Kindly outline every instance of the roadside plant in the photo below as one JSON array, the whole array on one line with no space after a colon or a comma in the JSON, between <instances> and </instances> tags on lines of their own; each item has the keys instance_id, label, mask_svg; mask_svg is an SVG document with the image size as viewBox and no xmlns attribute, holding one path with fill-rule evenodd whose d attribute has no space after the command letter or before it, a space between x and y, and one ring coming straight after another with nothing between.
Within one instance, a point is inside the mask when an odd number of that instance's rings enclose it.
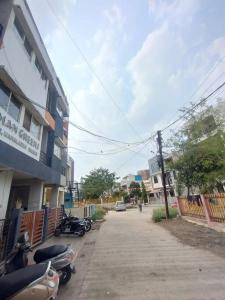
<instances>
[{"instance_id":1,"label":"roadside plant","mask_svg":"<svg viewBox=\"0 0 225 300\"><path fill-rule=\"evenodd\" d=\"M153 210L153 212L152 219L154 223L156 223L166 219L166 212L164 207L162 208L157 208ZM175 218L177 217L178 213L178 212L176 208L169 207L169 217L170 219Z\"/></svg>"}]
</instances>

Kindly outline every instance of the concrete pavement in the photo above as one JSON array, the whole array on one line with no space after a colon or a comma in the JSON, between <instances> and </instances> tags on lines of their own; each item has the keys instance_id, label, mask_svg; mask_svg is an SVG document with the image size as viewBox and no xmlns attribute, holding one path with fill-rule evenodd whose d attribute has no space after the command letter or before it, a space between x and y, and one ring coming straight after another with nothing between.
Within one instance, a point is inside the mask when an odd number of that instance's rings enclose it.
<instances>
[{"instance_id":1,"label":"concrete pavement","mask_svg":"<svg viewBox=\"0 0 225 300\"><path fill-rule=\"evenodd\" d=\"M110 212L107 217L107 221L102 226L97 236L97 240L91 252L89 261L84 267L86 270L82 280L79 283L79 291L75 291L76 286L71 282L60 294L60 299L98 300L113 299L145 300L149 299L156 300L164 299L171 300L225 300L225 261L211 253L188 246L182 244L168 232L159 226L150 222L150 209L146 207L141 215L137 210L129 210L126 212Z\"/></svg>"}]
</instances>

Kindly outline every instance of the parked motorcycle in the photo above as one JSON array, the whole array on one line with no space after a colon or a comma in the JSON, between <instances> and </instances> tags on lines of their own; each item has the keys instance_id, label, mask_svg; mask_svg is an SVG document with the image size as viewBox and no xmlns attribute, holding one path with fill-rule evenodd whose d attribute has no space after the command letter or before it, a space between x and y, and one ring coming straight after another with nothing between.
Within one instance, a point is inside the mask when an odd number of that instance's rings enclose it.
<instances>
[{"instance_id":1,"label":"parked motorcycle","mask_svg":"<svg viewBox=\"0 0 225 300\"><path fill-rule=\"evenodd\" d=\"M71 215L71 211L68 216L65 213L66 218L72 221L72 220L76 220L79 221L84 222L85 226L85 231L88 232L92 229L93 220L89 217L81 218L74 216Z\"/></svg>"},{"instance_id":2,"label":"parked motorcycle","mask_svg":"<svg viewBox=\"0 0 225 300\"><path fill-rule=\"evenodd\" d=\"M84 236L85 232L86 232L85 227L85 222L82 220L78 219L78 220L73 218L75 217L68 216L65 214L61 222L55 230L55 236L59 236L61 234L75 234L81 237Z\"/></svg>"},{"instance_id":3,"label":"parked motorcycle","mask_svg":"<svg viewBox=\"0 0 225 300\"><path fill-rule=\"evenodd\" d=\"M36 264L45 263L51 261L52 267L56 270L59 275L60 284L66 284L70 280L72 273L75 273L75 267L73 263L75 257L75 253L73 249L68 245L56 245L45 248L39 249L35 252L34 256L34 260ZM19 269L26 267L28 263L28 257L27 253L32 250L29 241L29 236L27 232L23 233L18 240L14 250L10 253L5 262L4 267L2 273L7 274Z\"/></svg>"},{"instance_id":4,"label":"parked motorcycle","mask_svg":"<svg viewBox=\"0 0 225 300\"><path fill-rule=\"evenodd\" d=\"M4 300L8 299L15 300L27 300L31 299L42 300L50 300L56 299L58 289L59 281L59 276L51 267L51 262L44 264L32 265L18 270L0 278L0 300Z\"/></svg>"}]
</instances>

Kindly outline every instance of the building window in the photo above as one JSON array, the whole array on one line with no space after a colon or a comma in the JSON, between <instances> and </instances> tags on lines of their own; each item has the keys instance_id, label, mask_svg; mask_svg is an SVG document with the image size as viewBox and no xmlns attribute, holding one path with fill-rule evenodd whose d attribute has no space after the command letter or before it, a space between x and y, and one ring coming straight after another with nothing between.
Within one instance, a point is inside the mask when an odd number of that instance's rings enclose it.
<instances>
[{"instance_id":1,"label":"building window","mask_svg":"<svg viewBox=\"0 0 225 300\"><path fill-rule=\"evenodd\" d=\"M22 40L24 40L25 34L23 29L17 17L15 17L14 21L14 25L18 33Z\"/></svg>"},{"instance_id":2,"label":"building window","mask_svg":"<svg viewBox=\"0 0 225 300\"><path fill-rule=\"evenodd\" d=\"M40 134L40 126L39 124L31 114L30 114L26 109L23 123L23 127L28 131L35 137L38 139Z\"/></svg>"},{"instance_id":3,"label":"building window","mask_svg":"<svg viewBox=\"0 0 225 300\"><path fill-rule=\"evenodd\" d=\"M11 96L8 109L8 114L12 116L16 121L19 121L20 114L21 104L12 94Z\"/></svg>"},{"instance_id":4,"label":"building window","mask_svg":"<svg viewBox=\"0 0 225 300\"><path fill-rule=\"evenodd\" d=\"M27 38L25 36L24 44L24 48L25 46L26 51L31 59L32 52L33 50Z\"/></svg>"},{"instance_id":5,"label":"building window","mask_svg":"<svg viewBox=\"0 0 225 300\"><path fill-rule=\"evenodd\" d=\"M32 116L26 109L23 123L23 127L28 131L30 131L31 123Z\"/></svg>"},{"instance_id":6,"label":"building window","mask_svg":"<svg viewBox=\"0 0 225 300\"><path fill-rule=\"evenodd\" d=\"M35 59L35 65L41 75L42 71L42 68L40 63L38 59L37 58L36 56Z\"/></svg>"},{"instance_id":7,"label":"building window","mask_svg":"<svg viewBox=\"0 0 225 300\"><path fill-rule=\"evenodd\" d=\"M54 155L60 159L62 158L62 150L55 142L54 147Z\"/></svg>"},{"instance_id":8,"label":"building window","mask_svg":"<svg viewBox=\"0 0 225 300\"><path fill-rule=\"evenodd\" d=\"M158 179L157 176L154 176L154 183L158 183Z\"/></svg>"},{"instance_id":9,"label":"building window","mask_svg":"<svg viewBox=\"0 0 225 300\"><path fill-rule=\"evenodd\" d=\"M57 105L56 109L60 117L63 118L63 113L62 109L58 106Z\"/></svg>"},{"instance_id":10,"label":"building window","mask_svg":"<svg viewBox=\"0 0 225 300\"><path fill-rule=\"evenodd\" d=\"M43 70L42 73L41 77L43 81L47 81L47 77L44 72Z\"/></svg>"},{"instance_id":11,"label":"building window","mask_svg":"<svg viewBox=\"0 0 225 300\"><path fill-rule=\"evenodd\" d=\"M39 72L41 76L41 78L44 82L45 80L45 89L47 85L47 76L46 76L44 71L43 70L41 65L37 57L35 57L35 65Z\"/></svg>"},{"instance_id":12,"label":"building window","mask_svg":"<svg viewBox=\"0 0 225 300\"><path fill-rule=\"evenodd\" d=\"M10 94L11 93L9 89L5 87L5 86L2 82L1 80L0 83L0 107L7 111L9 102Z\"/></svg>"},{"instance_id":13,"label":"building window","mask_svg":"<svg viewBox=\"0 0 225 300\"><path fill-rule=\"evenodd\" d=\"M32 117L31 124L31 126L30 131L32 135L38 139L40 134L40 126L38 122Z\"/></svg>"},{"instance_id":14,"label":"building window","mask_svg":"<svg viewBox=\"0 0 225 300\"><path fill-rule=\"evenodd\" d=\"M10 90L6 87L2 81L0 81L0 107L1 107L12 117L17 121L19 121L20 114L21 104L14 96Z\"/></svg>"}]
</instances>

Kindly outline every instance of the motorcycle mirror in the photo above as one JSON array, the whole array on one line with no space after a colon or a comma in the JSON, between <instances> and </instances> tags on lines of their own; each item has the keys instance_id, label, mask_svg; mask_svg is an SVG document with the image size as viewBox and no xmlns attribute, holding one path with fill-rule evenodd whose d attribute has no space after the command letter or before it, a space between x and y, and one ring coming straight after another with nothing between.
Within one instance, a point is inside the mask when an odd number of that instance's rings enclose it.
<instances>
[{"instance_id":1,"label":"motorcycle mirror","mask_svg":"<svg viewBox=\"0 0 225 300\"><path fill-rule=\"evenodd\" d=\"M27 232L24 233L24 238L25 242L28 242L29 240L29 233Z\"/></svg>"}]
</instances>

